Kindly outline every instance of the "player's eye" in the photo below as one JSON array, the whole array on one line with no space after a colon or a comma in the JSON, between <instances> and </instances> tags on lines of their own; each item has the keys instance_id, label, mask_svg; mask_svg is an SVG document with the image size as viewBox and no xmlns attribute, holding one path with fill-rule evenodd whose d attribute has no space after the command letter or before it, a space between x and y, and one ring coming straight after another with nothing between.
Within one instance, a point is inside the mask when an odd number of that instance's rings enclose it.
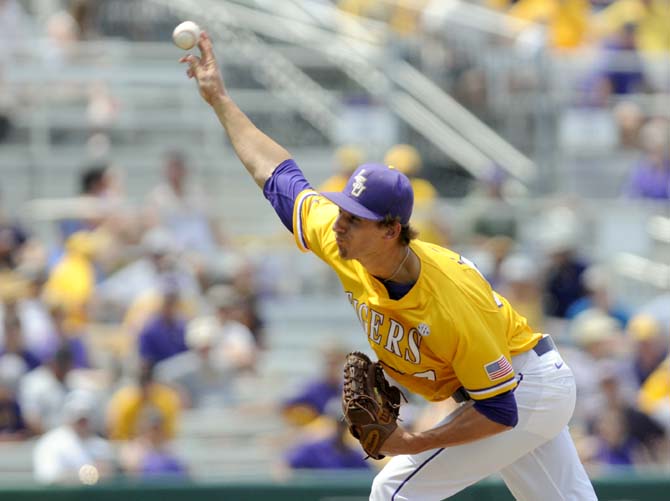
<instances>
[{"instance_id":1,"label":"player's eye","mask_svg":"<svg viewBox=\"0 0 670 501\"><path fill-rule=\"evenodd\" d=\"M340 208L338 212L339 212L339 216L345 221L350 224L360 222L361 220L360 218L345 211Z\"/></svg>"}]
</instances>

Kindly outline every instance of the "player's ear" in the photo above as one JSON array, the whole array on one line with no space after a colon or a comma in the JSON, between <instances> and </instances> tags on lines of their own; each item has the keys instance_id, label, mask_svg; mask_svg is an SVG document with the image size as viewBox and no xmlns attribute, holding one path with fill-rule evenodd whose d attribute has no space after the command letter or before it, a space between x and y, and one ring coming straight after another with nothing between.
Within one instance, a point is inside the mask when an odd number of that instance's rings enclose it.
<instances>
[{"instance_id":1,"label":"player's ear","mask_svg":"<svg viewBox=\"0 0 670 501\"><path fill-rule=\"evenodd\" d=\"M387 226L386 232L385 234L385 238L389 239L393 239L397 237L398 236L400 232L401 226L399 222L395 222L392 224Z\"/></svg>"}]
</instances>

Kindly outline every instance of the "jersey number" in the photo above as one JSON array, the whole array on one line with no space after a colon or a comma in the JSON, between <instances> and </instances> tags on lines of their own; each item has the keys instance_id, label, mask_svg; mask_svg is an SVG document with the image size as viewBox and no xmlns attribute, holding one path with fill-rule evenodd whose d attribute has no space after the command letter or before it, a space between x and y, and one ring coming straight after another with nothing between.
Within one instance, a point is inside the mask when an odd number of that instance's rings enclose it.
<instances>
[{"instance_id":1,"label":"jersey number","mask_svg":"<svg viewBox=\"0 0 670 501\"><path fill-rule=\"evenodd\" d=\"M411 375L414 377L427 379L435 382L436 378L436 374L434 370L426 370L428 371L418 372Z\"/></svg>"}]
</instances>

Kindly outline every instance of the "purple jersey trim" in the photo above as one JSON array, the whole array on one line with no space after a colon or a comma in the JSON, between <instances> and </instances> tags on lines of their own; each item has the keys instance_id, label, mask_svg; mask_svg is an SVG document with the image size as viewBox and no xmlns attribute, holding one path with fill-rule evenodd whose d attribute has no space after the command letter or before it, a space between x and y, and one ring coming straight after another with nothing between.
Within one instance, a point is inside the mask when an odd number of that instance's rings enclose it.
<instances>
[{"instance_id":1,"label":"purple jersey trim","mask_svg":"<svg viewBox=\"0 0 670 501\"><path fill-rule=\"evenodd\" d=\"M293 232L293 214L294 204L297 197L301 192L307 189L311 189L311 186L298 166L293 159L287 159L277 166L268 180L264 184L263 191L265 198L270 202L281 221L289 231Z\"/></svg>"},{"instance_id":2,"label":"purple jersey trim","mask_svg":"<svg viewBox=\"0 0 670 501\"><path fill-rule=\"evenodd\" d=\"M474 402L474 408L479 412L492 421L508 426L513 427L518 423L518 411L516 402L513 391L509 391L496 396Z\"/></svg>"},{"instance_id":3,"label":"purple jersey trim","mask_svg":"<svg viewBox=\"0 0 670 501\"><path fill-rule=\"evenodd\" d=\"M489 392L509 384L513 381L517 382L515 377L512 377L502 382L489 387L473 389L465 388L465 390L473 396L474 393L475 397L477 393L485 392Z\"/></svg>"},{"instance_id":4,"label":"purple jersey trim","mask_svg":"<svg viewBox=\"0 0 670 501\"><path fill-rule=\"evenodd\" d=\"M298 245L301 250L308 251L309 247L303 229L302 212L302 208L307 198L318 195L313 190L306 190L300 194L294 203L294 205L298 205L294 209L295 216L294 219L295 227L293 228L293 232L299 240Z\"/></svg>"}]
</instances>

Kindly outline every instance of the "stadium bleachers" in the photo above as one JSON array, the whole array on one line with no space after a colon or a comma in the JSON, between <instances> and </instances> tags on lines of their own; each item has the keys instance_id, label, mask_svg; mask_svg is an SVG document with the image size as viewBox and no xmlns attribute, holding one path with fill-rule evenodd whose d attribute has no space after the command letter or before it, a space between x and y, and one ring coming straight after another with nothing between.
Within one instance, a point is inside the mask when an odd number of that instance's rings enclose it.
<instances>
[{"instance_id":1,"label":"stadium bleachers","mask_svg":"<svg viewBox=\"0 0 670 501\"><path fill-rule=\"evenodd\" d=\"M193 478L200 481L270 479L287 445L276 440L292 431L277 417L277 401L321 370L320 349L337 342L351 349L367 350L367 343L350 305L320 261L297 252L272 210L236 158L211 110L203 103L177 60L181 53L167 42L134 42L112 38L78 44L75 54L53 67L43 60L39 45L5 75L5 91L16 96L10 116L13 130L1 147L2 204L47 242L55 242L52 200L74 195L77 175L93 161L108 160L125 172L128 204L135 209L158 180L164 152L175 148L185 153L196 181L207 188L212 213L260 270L272 268L268 298L261 302L261 315L267 327L267 345L258 358L257 371L237 381L238 405L216 411L188 409L183 413L173 447L192 469ZM548 71L533 89L506 85L509 79L529 64L513 47L491 47L491 39L479 36L459 37L460 30L444 29L444 37L472 67L480 65L489 89L488 115L480 117L537 164L539 176L515 207L515 217L520 228L519 245L535 250L544 222L536 217L546 209L567 200L583 224L579 248L592 258L610 265L615 292L633 308L670 289L670 234L667 230L667 204L618 199L624 181L639 151L619 148L610 106L596 114L572 109L579 96L573 86L593 59L572 60L543 53L540 68ZM313 124L297 106L294 97L262 85L243 54L222 49L224 71L231 73L230 92L238 103L262 129L287 147L316 186L333 171L332 150L336 141ZM360 84L320 51L267 36L264 41L320 85L325 100L343 104L365 93ZM0 487L31 482L33 440L0 444ZM423 147L429 174L446 181L438 186L441 193L452 193L449 176L439 177L449 168L475 182L430 143L393 119L393 130ZM134 338L100 325L90 340L95 349L114 357L132 350ZM119 106L102 123L92 115L90 93L102 81L110 102ZM447 223L457 227L464 200L441 199L435 212ZM633 97L646 113L670 116L667 95ZM111 141L108 153L93 153L90 137L100 131ZM401 51L390 51L388 65L404 63ZM377 155L381 145L370 143L370 149ZM591 135L593 123L603 126Z\"/></svg>"}]
</instances>

